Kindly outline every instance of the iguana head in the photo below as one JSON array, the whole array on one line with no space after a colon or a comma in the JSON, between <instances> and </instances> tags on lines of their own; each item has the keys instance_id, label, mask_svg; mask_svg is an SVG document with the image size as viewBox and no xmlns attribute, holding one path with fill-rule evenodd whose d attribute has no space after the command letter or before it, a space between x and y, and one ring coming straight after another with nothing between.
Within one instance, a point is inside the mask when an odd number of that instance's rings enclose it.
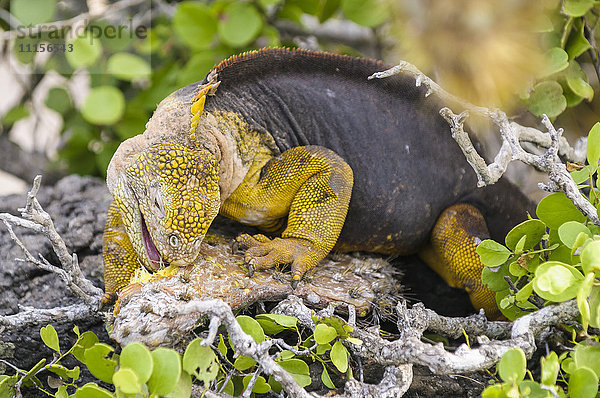
<instances>
[{"instance_id":1,"label":"iguana head","mask_svg":"<svg viewBox=\"0 0 600 398\"><path fill-rule=\"evenodd\" d=\"M126 230L139 257L147 268L154 271L163 267L166 263L182 266L193 262L198 255L201 243L212 221L219 211L220 197L218 178L218 164L213 153L203 148L193 148L175 143L159 143L150 146L139 153L124 169L113 189L113 195L121 210Z\"/></svg>"}]
</instances>

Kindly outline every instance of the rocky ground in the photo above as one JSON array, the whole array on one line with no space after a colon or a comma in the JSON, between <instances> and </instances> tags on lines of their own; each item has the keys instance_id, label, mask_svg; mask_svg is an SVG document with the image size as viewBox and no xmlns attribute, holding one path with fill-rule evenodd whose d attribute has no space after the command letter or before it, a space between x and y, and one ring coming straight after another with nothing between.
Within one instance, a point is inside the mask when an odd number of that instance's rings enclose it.
<instances>
[{"instance_id":1,"label":"rocky ground","mask_svg":"<svg viewBox=\"0 0 600 398\"><path fill-rule=\"evenodd\" d=\"M97 287L103 287L101 249L103 228L110 197L103 180L88 177L70 176L61 180L54 186L42 186L38 195L39 202L54 220L56 228L70 250L77 254L83 272ZM22 307L50 308L72 304L78 301L56 275L45 272L28 263L16 261L15 258L22 258L22 251L13 243L5 227L0 225L0 316L8 316L18 313ZM445 315L464 315L472 311L464 293L448 287L431 271L416 258L390 260L403 271L408 299L421 300L428 306ZM22 369L29 369L42 358L52 358L52 352L42 344L39 332L41 325L13 329L3 327L0 318L0 359ZM485 385L486 375L472 374L467 377L432 376L428 370L415 367L415 378L412 386L406 396L416 397L431 396L478 396ZM73 322L53 323L61 339L61 347L70 347L76 338L72 330L75 323L81 331L91 330L103 340L112 344L105 329L102 317L98 316L89 319ZM40 254L54 264L59 263L48 241L43 237L31 231L16 228L15 231L33 255ZM0 196L0 211L19 215L17 209L25 204L25 195ZM0 373L13 374L0 361ZM92 375L83 371L83 380L89 380ZM24 396L37 396L38 392L28 391Z\"/></svg>"}]
</instances>

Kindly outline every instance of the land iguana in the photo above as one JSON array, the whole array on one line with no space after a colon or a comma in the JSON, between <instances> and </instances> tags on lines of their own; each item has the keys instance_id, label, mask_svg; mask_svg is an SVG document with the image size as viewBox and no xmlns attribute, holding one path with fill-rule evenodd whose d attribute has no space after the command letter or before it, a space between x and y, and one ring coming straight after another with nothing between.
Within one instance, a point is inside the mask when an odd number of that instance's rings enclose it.
<instances>
[{"instance_id":1,"label":"land iguana","mask_svg":"<svg viewBox=\"0 0 600 398\"><path fill-rule=\"evenodd\" d=\"M504 180L487 188L476 188L476 176L451 136L447 123L439 115L440 104L406 75L377 80L366 79L373 73L387 68L381 61L318 52L277 48L245 53L225 60L212 69L202 81L177 90L162 101L147 124L145 132L122 143L111 160L106 179L113 197L104 234L105 302L113 302L139 266L155 272L169 264L183 266L195 261L206 233L217 213L271 233L279 232L276 237L243 234L237 238L250 272L289 263L294 286L331 251L363 251L397 255L417 253L451 285L466 289L475 308L484 308L490 317L499 315L493 293L481 281L482 265L475 250L480 241L490 236L501 239L509 228L525 218L531 203L516 187Z\"/></svg>"}]
</instances>

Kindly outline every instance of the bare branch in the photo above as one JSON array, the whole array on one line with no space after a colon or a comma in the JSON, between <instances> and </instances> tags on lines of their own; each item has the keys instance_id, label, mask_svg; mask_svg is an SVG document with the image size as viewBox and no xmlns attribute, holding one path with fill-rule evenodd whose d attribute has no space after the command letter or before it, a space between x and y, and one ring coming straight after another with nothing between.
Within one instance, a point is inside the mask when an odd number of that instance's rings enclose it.
<instances>
[{"instance_id":1,"label":"bare branch","mask_svg":"<svg viewBox=\"0 0 600 398\"><path fill-rule=\"evenodd\" d=\"M397 308L399 315L399 328L401 332L401 338L392 342L384 340L376 332L357 329L352 334L363 341L362 346L352 346L351 349L358 355L384 365L415 364L426 366L433 372L437 374L447 374L469 372L486 369L496 364L503 354L511 348L521 348L529 358L536 348L535 340L545 328L554 325L576 318L579 314L575 301L571 300L560 304L547 307L518 319L512 323L511 332L511 338L507 340L489 340L486 336L479 338L480 347L471 349L465 345L460 346L454 353L447 352L441 343L436 345L424 343L420 340L422 333L433 325L434 329L439 328L439 324L435 325L435 318L430 318L421 304L415 305L412 309L408 309L400 303Z\"/></svg>"},{"instance_id":2,"label":"bare branch","mask_svg":"<svg viewBox=\"0 0 600 398\"><path fill-rule=\"evenodd\" d=\"M70 253L61 237L56 230L49 214L43 210L36 197L41 181L41 176L36 176L32 188L27 195L27 202L25 208L20 209L22 217L21 218L5 213L0 213L0 219L6 226L12 239L24 252L26 259L17 261L28 261L43 270L57 274L74 294L79 297L90 307L97 309L103 294L102 290L94 286L82 273L75 253ZM60 262L61 267L54 266L40 255L40 260L36 259L27 249L13 231L11 224L30 229L45 236L51 243L52 247Z\"/></svg>"},{"instance_id":3,"label":"bare branch","mask_svg":"<svg viewBox=\"0 0 600 398\"><path fill-rule=\"evenodd\" d=\"M89 319L98 312L94 309L84 304L76 304L68 306L46 309L42 309L30 307L21 307L20 312L14 315L0 316L0 329L14 329L43 324L54 323L58 321L71 322Z\"/></svg>"},{"instance_id":4,"label":"bare branch","mask_svg":"<svg viewBox=\"0 0 600 398\"><path fill-rule=\"evenodd\" d=\"M548 184L541 184L539 188L552 192L562 191L571 200L578 209L596 225L600 225L600 219L595 208L580 192L575 182L567 171L565 165L559 160L559 155L573 162L583 162L585 158L585 151L580 144L575 149L570 147L562 135L562 129L556 130L546 115L541 120L548 133L544 133L536 129L522 126L514 122L510 122L506 114L498 109L490 109L473 105L445 91L436 83L408 62L402 61L399 65L382 72L375 73L368 79L389 77L398 74L406 74L414 78L417 86L424 85L427 89L426 95L435 94L443 103L457 106L466 110L456 116L448 107L441 108L440 113L449 124L452 132L452 137L457 141L467 160L477 174L479 186L494 184L504 173L509 163L513 160L519 160L549 174L550 180ZM502 138L502 146L492 163L487 165L485 161L476 151L468 135L464 130L464 122L469 112L488 118L498 127ZM521 145L521 141L531 142L548 149L540 156L526 151Z\"/></svg>"}]
</instances>

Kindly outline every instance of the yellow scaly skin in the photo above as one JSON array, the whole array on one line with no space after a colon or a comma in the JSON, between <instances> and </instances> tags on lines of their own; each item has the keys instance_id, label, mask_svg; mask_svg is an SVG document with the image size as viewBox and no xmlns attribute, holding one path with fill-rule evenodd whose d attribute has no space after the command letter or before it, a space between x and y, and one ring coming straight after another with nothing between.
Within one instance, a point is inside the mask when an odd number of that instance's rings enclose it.
<instances>
[{"instance_id":1,"label":"yellow scaly skin","mask_svg":"<svg viewBox=\"0 0 600 398\"><path fill-rule=\"evenodd\" d=\"M295 147L281 154L273 151L272 137L265 137L250 129L237 114L223 112L203 115L204 96L212 94L220 82L215 81L201 88L192 105L188 139L162 142L146 147L129 162L113 186L114 199L110 207L104 237L105 303L113 303L119 290L128 285L136 270L142 266L153 272L161 268L167 263L183 266L192 263L198 255L203 237L218 212L241 223L257 226L267 231L275 231L285 226L280 238L270 239L262 235L241 235L237 240L246 251L245 259L251 271L291 263L293 282L299 281L306 272L318 264L334 246L344 223L352 190L353 176L351 168L331 150L316 146ZM492 292L482 285L480 278L483 267L475 251L477 243L489 235L481 214L473 206L461 204L450 207L443 213L434 229L430 246L421 252L421 256L452 286L465 288L469 293L474 306L485 310L493 318L499 315ZM203 129L213 128L227 135L234 142L235 154L240 160L243 177L232 192L224 192L220 186L221 167L224 155L212 147L198 144L196 131L199 124ZM142 218L160 255L159 261L151 261L142 238Z\"/></svg>"},{"instance_id":2,"label":"yellow scaly skin","mask_svg":"<svg viewBox=\"0 0 600 398\"><path fill-rule=\"evenodd\" d=\"M305 272L317 265L335 245L345 219L352 190L353 176L351 168L331 150L316 146L295 147L278 156L264 138L259 139L238 116L225 113L201 116L205 95L211 91L204 88L193 103L190 136L193 142L198 124L213 120L219 123L218 128L232 136L240 158L247 167L242 180L234 191L224 198L220 189L218 155L203 146L192 147L170 142L155 144L141 151L126 167L112 188L114 198L110 208L104 236L105 294L104 303L113 303L119 290L128 285L136 269L142 266L151 271L159 270L167 263L182 266L192 263L198 255L202 240L210 224L218 212L242 223L271 230L288 223L280 238L269 239L262 235L243 235L238 238L241 247L248 248L245 258L251 269L262 269L291 262L293 281L299 281ZM147 227L152 241L160 254L160 261L152 261L142 238L143 224Z\"/></svg>"},{"instance_id":3,"label":"yellow scaly skin","mask_svg":"<svg viewBox=\"0 0 600 398\"><path fill-rule=\"evenodd\" d=\"M474 307L478 309L485 308L486 315L492 319L500 318L501 314L496 304L495 293L482 283L481 276L484 266L476 251L477 245L483 240L489 238L489 233L484 219L481 213L472 205L462 203L448 207L439 218L432 232L430 245L423 250L419 254L428 264L432 268L451 286L466 290Z\"/></svg>"}]
</instances>

